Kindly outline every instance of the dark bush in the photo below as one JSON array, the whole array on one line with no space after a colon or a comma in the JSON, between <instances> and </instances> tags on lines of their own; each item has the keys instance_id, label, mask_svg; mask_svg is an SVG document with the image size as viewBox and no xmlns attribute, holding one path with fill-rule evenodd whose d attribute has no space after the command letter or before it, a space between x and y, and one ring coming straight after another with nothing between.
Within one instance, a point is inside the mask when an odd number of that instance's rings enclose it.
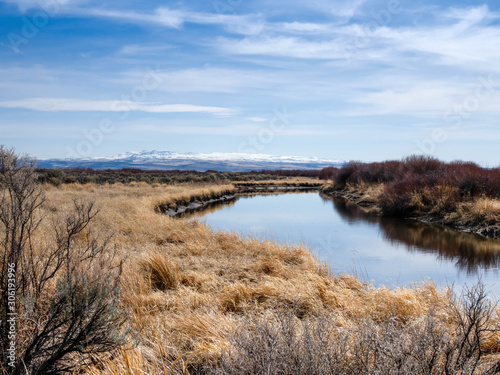
<instances>
[{"instance_id":1,"label":"dark bush","mask_svg":"<svg viewBox=\"0 0 500 375\"><path fill-rule=\"evenodd\" d=\"M390 161L365 164L352 162L340 169L333 178L336 187L341 189L345 187L347 183L353 184L366 183L385 183L384 190L379 203L384 213L391 216L411 216L418 210L429 212L438 207L443 212L453 210L458 202L481 196L500 198L500 168L492 169L482 168L474 163L457 161L449 163L444 163L434 158L425 156L411 156L399 161Z\"/></svg>"},{"instance_id":2,"label":"dark bush","mask_svg":"<svg viewBox=\"0 0 500 375\"><path fill-rule=\"evenodd\" d=\"M335 167L326 167L328 168L323 168L319 173L318 178L322 180L333 180L338 172L339 169Z\"/></svg>"},{"instance_id":3,"label":"dark bush","mask_svg":"<svg viewBox=\"0 0 500 375\"><path fill-rule=\"evenodd\" d=\"M424 175L430 173L439 172L444 168L444 163L440 162L439 160L432 157L426 156L413 155L404 159L402 163L402 172L411 174Z\"/></svg>"},{"instance_id":4,"label":"dark bush","mask_svg":"<svg viewBox=\"0 0 500 375\"><path fill-rule=\"evenodd\" d=\"M357 171L364 165L360 162L352 161L340 169L337 173L335 177L335 182L341 187L345 187L347 183L352 183L361 182L357 180Z\"/></svg>"},{"instance_id":5,"label":"dark bush","mask_svg":"<svg viewBox=\"0 0 500 375\"><path fill-rule=\"evenodd\" d=\"M421 177L416 176L412 176L402 180L388 183L384 186L384 190L379 202L379 204L385 215L396 217L405 217L410 216L417 211L418 207L412 204L412 198L420 191L431 184L431 181L422 179Z\"/></svg>"}]
</instances>

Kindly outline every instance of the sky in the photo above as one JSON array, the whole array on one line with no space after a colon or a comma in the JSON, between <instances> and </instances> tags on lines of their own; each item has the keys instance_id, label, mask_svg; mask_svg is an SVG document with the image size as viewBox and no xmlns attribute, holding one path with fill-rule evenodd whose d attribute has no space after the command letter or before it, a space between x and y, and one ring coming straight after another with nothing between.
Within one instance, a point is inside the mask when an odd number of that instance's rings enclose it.
<instances>
[{"instance_id":1,"label":"sky","mask_svg":"<svg viewBox=\"0 0 500 375\"><path fill-rule=\"evenodd\" d=\"M321 157L333 159L372 161L401 158L412 154L427 154L445 160L470 160L489 167L500 165L500 9L500 2L376 0L207 0L203 1L61 0L0 0L0 143L38 158L98 157L138 150L167 150L181 152L234 152Z\"/></svg>"}]
</instances>

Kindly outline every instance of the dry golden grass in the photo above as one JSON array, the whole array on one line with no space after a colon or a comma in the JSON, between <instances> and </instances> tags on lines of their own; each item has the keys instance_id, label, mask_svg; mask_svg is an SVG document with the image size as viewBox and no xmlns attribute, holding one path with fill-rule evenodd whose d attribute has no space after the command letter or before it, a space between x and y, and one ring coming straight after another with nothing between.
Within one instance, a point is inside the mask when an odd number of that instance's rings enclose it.
<instances>
[{"instance_id":1,"label":"dry golden grass","mask_svg":"<svg viewBox=\"0 0 500 375\"><path fill-rule=\"evenodd\" d=\"M152 288L160 290L175 289L179 283L179 278L178 267L163 254L159 253L152 253L147 258L142 261L142 266L150 283Z\"/></svg>"},{"instance_id":2,"label":"dry golden grass","mask_svg":"<svg viewBox=\"0 0 500 375\"><path fill-rule=\"evenodd\" d=\"M357 196L359 200L376 202L380 197L383 192L384 186L383 184L369 183L362 182L356 185L352 184L346 184L344 191L348 194L355 196Z\"/></svg>"},{"instance_id":3,"label":"dry golden grass","mask_svg":"<svg viewBox=\"0 0 500 375\"><path fill-rule=\"evenodd\" d=\"M468 210L473 216L478 217L486 218L488 220L493 220L500 221L500 200L485 197L481 197L474 201L467 206Z\"/></svg>"},{"instance_id":4,"label":"dry golden grass","mask_svg":"<svg viewBox=\"0 0 500 375\"><path fill-rule=\"evenodd\" d=\"M496 199L487 197L480 197L472 200L459 203L455 210L446 215L445 220L452 223L457 223L462 227L469 229L489 237L498 239L500 236L500 199Z\"/></svg>"},{"instance_id":5,"label":"dry golden grass","mask_svg":"<svg viewBox=\"0 0 500 375\"><path fill-rule=\"evenodd\" d=\"M377 202L383 192L383 184L365 184L367 185L361 188L363 192L363 199L367 201L372 201Z\"/></svg>"},{"instance_id":6,"label":"dry golden grass","mask_svg":"<svg viewBox=\"0 0 500 375\"><path fill-rule=\"evenodd\" d=\"M187 371L188 365L217 360L222 351L230 346L229 336L240 324L244 317L272 316L278 309L293 308L301 318L321 314L334 314L338 326L348 326L357 319L367 317L377 321L391 314L402 322L423 317L432 308L438 316L450 316L447 295L428 282L412 288L372 288L347 275L333 275L302 246L286 246L223 232L214 232L199 222L172 218L158 213L155 207L166 202L188 201L195 197L207 197L231 190L233 186L205 186L185 185L171 186L139 184L109 186L81 185L65 185L59 188L47 187L46 213L57 218L70 206L72 199L94 199L101 210L95 221L95 230L105 234L112 233L114 245L124 261L121 291L122 303L130 313L130 325L140 344L109 359L102 368L89 365L87 372L93 374L168 374L172 371ZM369 194L378 195L380 188L375 186Z\"/></svg>"}]
</instances>

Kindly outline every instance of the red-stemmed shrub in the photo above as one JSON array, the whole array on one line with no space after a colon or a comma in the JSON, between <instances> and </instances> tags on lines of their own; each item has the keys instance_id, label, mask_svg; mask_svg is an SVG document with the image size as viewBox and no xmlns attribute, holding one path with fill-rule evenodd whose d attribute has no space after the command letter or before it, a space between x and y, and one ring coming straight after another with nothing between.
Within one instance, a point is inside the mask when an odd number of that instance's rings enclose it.
<instances>
[{"instance_id":1,"label":"red-stemmed shrub","mask_svg":"<svg viewBox=\"0 0 500 375\"><path fill-rule=\"evenodd\" d=\"M337 187L343 189L347 184L372 183L381 183L385 184L383 193L380 198L379 204L385 214L392 216L406 217L414 215L417 211L429 213L444 212L455 209L458 202L481 197L500 198L500 168L491 169L483 168L472 162L455 161L450 163L445 163L429 156L410 156L400 161L392 161L369 163L351 162L339 170L333 178Z\"/></svg>"},{"instance_id":2,"label":"red-stemmed shrub","mask_svg":"<svg viewBox=\"0 0 500 375\"><path fill-rule=\"evenodd\" d=\"M323 168L319 173L318 178L322 180L333 180L336 176L339 170L338 168L334 167L325 167L327 168Z\"/></svg>"}]
</instances>

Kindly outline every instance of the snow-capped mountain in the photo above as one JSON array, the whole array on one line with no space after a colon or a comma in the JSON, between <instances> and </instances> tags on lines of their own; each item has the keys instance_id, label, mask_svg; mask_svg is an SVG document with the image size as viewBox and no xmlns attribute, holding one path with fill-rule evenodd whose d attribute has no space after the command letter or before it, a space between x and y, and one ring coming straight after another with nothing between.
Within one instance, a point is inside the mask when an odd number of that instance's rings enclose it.
<instances>
[{"instance_id":1,"label":"snow-capped mountain","mask_svg":"<svg viewBox=\"0 0 500 375\"><path fill-rule=\"evenodd\" d=\"M78 167L98 169L109 169L136 168L148 170L194 170L203 171L207 170L228 171L239 171L262 170L319 169L330 166L342 166L344 161L333 159L326 159L315 157L283 156L262 154L230 153L181 153L170 151L137 151L106 157L94 157L71 159L38 159L38 168L73 168Z\"/></svg>"}]
</instances>

